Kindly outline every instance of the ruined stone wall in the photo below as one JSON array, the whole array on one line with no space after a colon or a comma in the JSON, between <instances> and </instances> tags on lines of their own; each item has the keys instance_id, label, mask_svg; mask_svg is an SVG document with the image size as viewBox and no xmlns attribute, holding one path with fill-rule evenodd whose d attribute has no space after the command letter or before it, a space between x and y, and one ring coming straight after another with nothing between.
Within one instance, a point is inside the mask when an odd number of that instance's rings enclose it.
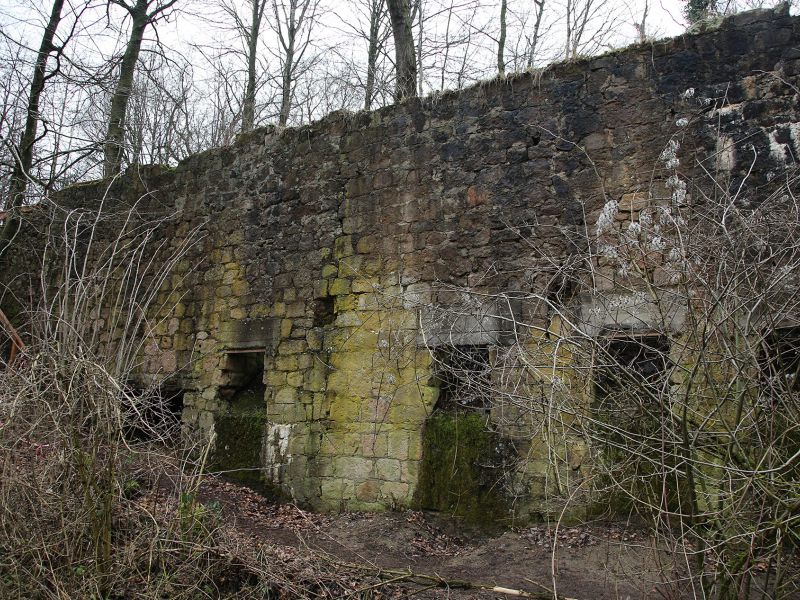
<instances>
[{"instance_id":1,"label":"ruined stone wall","mask_svg":"<svg viewBox=\"0 0 800 600\"><path fill-rule=\"evenodd\" d=\"M438 344L502 348L507 345L514 293L553 295L552 266L586 250L601 210L609 199L622 201L621 219L633 219L669 175L659 158L670 139L680 136L687 180L707 168L723 169L731 187L747 172L749 145L765 159L750 177L765 184L788 167L800 151L796 89L800 55L797 46L800 21L784 12L762 12L727 19L716 29L480 84L463 92L447 93L366 113L332 115L313 125L295 129L260 129L241 137L234 145L191 157L174 169L133 170L111 186L107 201L131 201L147 192L149 205L178 219L163 230L173 246L195 229L202 235L162 287L152 338L143 352L141 377L164 378L185 390L183 418L188 428L209 434L234 408L244 353L263 356L263 418L263 440L258 441L263 478L296 500L323 509L412 506L423 457L423 427L436 406L440 386L431 364ZM548 494L553 459L541 438L516 449L528 459L519 495L530 508ZM582 472L587 451L577 440L566 440L562 456L571 477ZM88 204L105 195L105 183L95 183L68 190L64 198ZM613 294L620 275L600 260L593 286ZM560 316L543 310L524 318L556 334L565 327ZM464 300L463 288L485 299L500 293L508 302ZM555 361L566 370L571 359L564 353ZM447 318L441 310L455 307L459 316ZM600 315L597 326L620 315ZM26 274L18 254L16 272ZM222 436L217 446L232 445Z\"/></svg>"}]
</instances>

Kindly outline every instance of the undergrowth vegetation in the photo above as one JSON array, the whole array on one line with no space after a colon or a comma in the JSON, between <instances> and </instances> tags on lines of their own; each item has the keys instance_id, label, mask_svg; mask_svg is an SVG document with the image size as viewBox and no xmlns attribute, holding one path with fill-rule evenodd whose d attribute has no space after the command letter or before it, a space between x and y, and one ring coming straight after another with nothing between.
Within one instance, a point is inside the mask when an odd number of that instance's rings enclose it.
<instances>
[{"instance_id":1,"label":"undergrowth vegetation","mask_svg":"<svg viewBox=\"0 0 800 600\"><path fill-rule=\"evenodd\" d=\"M303 555L242 539L235 529L224 525L217 501L201 501L199 492L214 440L192 443L187 435L179 442L179 418L170 412L168 395L160 393L164 382L154 381L147 389L131 389L140 350L153 326L147 318L161 284L200 236L195 232L176 245L163 232L172 215L144 219L138 205L114 214L101 204L99 211L77 210L54 219L46 239L57 286L43 282L37 301L20 313L29 320L27 349L12 366L0 364L0 598L39 599L158 598L287 598L352 596L381 598L380 586L367 576L349 577L346 571ZM114 345L103 334L111 331ZM115 232L103 238L100 231Z\"/></svg>"}]
</instances>

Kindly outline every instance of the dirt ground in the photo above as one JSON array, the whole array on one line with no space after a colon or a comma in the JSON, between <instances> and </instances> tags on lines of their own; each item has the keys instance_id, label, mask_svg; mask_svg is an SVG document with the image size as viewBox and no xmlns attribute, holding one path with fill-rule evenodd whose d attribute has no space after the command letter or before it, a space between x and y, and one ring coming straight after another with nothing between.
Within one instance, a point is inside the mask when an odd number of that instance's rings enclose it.
<instances>
[{"instance_id":1,"label":"dirt ground","mask_svg":"<svg viewBox=\"0 0 800 600\"><path fill-rule=\"evenodd\" d=\"M223 522L254 543L262 543L312 553L316 560L343 566L361 565L367 570L407 571L455 582L464 581L489 587L495 586L532 592L557 591L559 598L600 599L680 598L690 591L685 583L663 581L664 573L674 573L667 554L653 551L653 542L643 529L624 523L596 523L576 527L534 526L491 534L462 530L456 522L440 515L412 511L323 515L307 512L287 504L276 504L241 486L212 478L206 481L201 492L202 499L218 507ZM403 582L397 597L472 599L512 598L510 594L486 590L416 586Z\"/></svg>"}]
</instances>

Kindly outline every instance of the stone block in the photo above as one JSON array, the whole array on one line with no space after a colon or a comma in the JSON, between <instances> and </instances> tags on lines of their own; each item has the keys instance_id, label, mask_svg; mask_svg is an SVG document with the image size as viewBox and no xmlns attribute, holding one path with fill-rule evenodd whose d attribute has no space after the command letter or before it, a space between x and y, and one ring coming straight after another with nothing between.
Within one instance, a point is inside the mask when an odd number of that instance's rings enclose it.
<instances>
[{"instance_id":1,"label":"stone block","mask_svg":"<svg viewBox=\"0 0 800 600\"><path fill-rule=\"evenodd\" d=\"M287 373L287 384L292 387L298 388L303 386L304 380L304 373L297 371Z\"/></svg>"},{"instance_id":2,"label":"stone block","mask_svg":"<svg viewBox=\"0 0 800 600\"><path fill-rule=\"evenodd\" d=\"M381 482L374 479L370 479L356 486L356 499L362 502L376 502L378 498L381 488Z\"/></svg>"},{"instance_id":3,"label":"stone block","mask_svg":"<svg viewBox=\"0 0 800 600\"><path fill-rule=\"evenodd\" d=\"M382 431L376 431L374 432L366 433L361 435L361 451L364 456L382 458L387 456L388 448L388 436L386 432Z\"/></svg>"},{"instance_id":4,"label":"stone block","mask_svg":"<svg viewBox=\"0 0 800 600\"><path fill-rule=\"evenodd\" d=\"M353 242L353 238L349 235L341 236L335 240L333 257L337 259L341 259L350 256L354 255Z\"/></svg>"},{"instance_id":5,"label":"stone block","mask_svg":"<svg viewBox=\"0 0 800 600\"><path fill-rule=\"evenodd\" d=\"M314 361L314 357L310 354L306 353L304 354L296 355L296 368L300 370L304 370L310 368Z\"/></svg>"},{"instance_id":6,"label":"stone block","mask_svg":"<svg viewBox=\"0 0 800 600\"><path fill-rule=\"evenodd\" d=\"M362 313L351 311L338 314L335 321L335 325L338 327L360 327L365 323L362 319Z\"/></svg>"},{"instance_id":7,"label":"stone block","mask_svg":"<svg viewBox=\"0 0 800 600\"><path fill-rule=\"evenodd\" d=\"M311 369L307 370L304 375L305 379L305 389L314 392L324 391L326 387L327 377L327 367L320 361L315 361Z\"/></svg>"},{"instance_id":8,"label":"stone block","mask_svg":"<svg viewBox=\"0 0 800 600\"><path fill-rule=\"evenodd\" d=\"M279 356L275 358L275 369L279 371L296 371L298 368L298 355L289 355L285 356Z\"/></svg>"},{"instance_id":9,"label":"stone block","mask_svg":"<svg viewBox=\"0 0 800 600\"><path fill-rule=\"evenodd\" d=\"M276 387L283 386L287 385L287 373L284 371L279 371L271 370L266 372L265 377L265 384Z\"/></svg>"},{"instance_id":10,"label":"stone block","mask_svg":"<svg viewBox=\"0 0 800 600\"><path fill-rule=\"evenodd\" d=\"M402 429L394 431L390 431L387 435L388 439L388 457L402 461L407 461L409 458L409 431Z\"/></svg>"},{"instance_id":11,"label":"stone block","mask_svg":"<svg viewBox=\"0 0 800 600\"><path fill-rule=\"evenodd\" d=\"M322 348L323 339L324 339L322 330L319 328L309 330L306 334L306 342L310 350L317 351Z\"/></svg>"},{"instance_id":12,"label":"stone block","mask_svg":"<svg viewBox=\"0 0 800 600\"><path fill-rule=\"evenodd\" d=\"M273 402L267 402L267 417L270 422L282 424L286 426L295 425L302 426L306 424L305 406L299 403L287 404L277 404Z\"/></svg>"},{"instance_id":13,"label":"stone block","mask_svg":"<svg viewBox=\"0 0 800 600\"><path fill-rule=\"evenodd\" d=\"M346 509L348 501L354 497L354 489L355 487L354 482L345 478L335 477L327 477L321 478L320 485L320 494L323 507L327 507L331 509Z\"/></svg>"},{"instance_id":14,"label":"stone block","mask_svg":"<svg viewBox=\"0 0 800 600\"><path fill-rule=\"evenodd\" d=\"M287 386L288 387L279 388L275 393L273 400L275 404L295 404L298 398L297 391L295 388Z\"/></svg>"},{"instance_id":15,"label":"stone block","mask_svg":"<svg viewBox=\"0 0 800 600\"><path fill-rule=\"evenodd\" d=\"M239 273L239 268L235 263L231 263L226 265L226 269L222 278L222 282L227 285L231 285L237 280Z\"/></svg>"},{"instance_id":16,"label":"stone block","mask_svg":"<svg viewBox=\"0 0 800 600\"><path fill-rule=\"evenodd\" d=\"M625 213L638 212L649 205L649 194L645 191L642 192L626 193L622 197L619 203L619 209L620 213Z\"/></svg>"},{"instance_id":17,"label":"stone block","mask_svg":"<svg viewBox=\"0 0 800 600\"><path fill-rule=\"evenodd\" d=\"M342 278L350 278L361 275L362 270L362 265L364 261L364 256L354 255L342 259L339 261L338 276Z\"/></svg>"},{"instance_id":18,"label":"stone block","mask_svg":"<svg viewBox=\"0 0 800 600\"><path fill-rule=\"evenodd\" d=\"M368 276L379 275L383 268L384 264L383 260L379 257L370 257L363 261L362 266L362 270L363 274Z\"/></svg>"},{"instance_id":19,"label":"stone block","mask_svg":"<svg viewBox=\"0 0 800 600\"><path fill-rule=\"evenodd\" d=\"M401 481L415 485L418 480L420 464L419 460L410 460L401 462Z\"/></svg>"},{"instance_id":20,"label":"stone block","mask_svg":"<svg viewBox=\"0 0 800 600\"><path fill-rule=\"evenodd\" d=\"M356 249L359 254L366 254L373 253L376 248L375 236L362 236L358 241L356 245Z\"/></svg>"},{"instance_id":21,"label":"stone block","mask_svg":"<svg viewBox=\"0 0 800 600\"><path fill-rule=\"evenodd\" d=\"M357 296L357 309L363 311L375 311L389 309L392 299L380 292L375 292L370 290L369 293L362 293Z\"/></svg>"},{"instance_id":22,"label":"stone block","mask_svg":"<svg viewBox=\"0 0 800 600\"><path fill-rule=\"evenodd\" d=\"M348 294L350 295L339 296L335 297L334 308L334 313L339 313L356 310L358 309L358 295Z\"/></svg>"},{"instance_id":23,"label":"stone block","mask_svg":"<svg viewBox=\"0 0 800 600\"><path fill-rule=\"evenodd\" d=\"M249 287L246 281L236 280L231 285L231 291L234 296L243 296L247 294L249 290Z\"/></svg>"},{"instance_id":24,"label":"stone block","mask_svg":"<svg viewBox=\"0 0 800 600\"><path fill-rule=\"evenodd\" d=\"M214 423L214 416L212 412L205 410L199 412L197 423L199 428L203 433L209 432L212 430Z\"/></svg>"},{"instance_id":25,"label":"stone block","mask_svg":"<svg viewBox=\"0 0 800 600\"><path fill-rule=\"evenodd\" d=\"M305 304L302 300L294 302L286 307L286 311L285 315L290 318L302 317L305 316L305 312L306 308Z\"/></svg>"},{"instance_id":26,"label":"stone block","mask_svg":"<svg viewBox=\"0 0 800 600\"><path fill-rule=\"evenodd\" d=\"M393 458L380 458L375 463L375 476L379 479L386 481L401 481L401 461Z\"/></svg>"},{"instance_id":27,"label":"stone block","mask_svg":"<svg viewBox=\"0 0 800 600\"><path fill-rule=\"evenodd\" d=\"M313 295L315 299L324 298L329 297L329 290L328 288L329 284L329 280L322 280L314 283Z\"/></svg>"},{"instance_id":28,"label":"stone block","mask_svg":"<svg viewBox=\"0 0 800 600\"><path fill-rule=\"evenodd\" d=\"M306 341L301 339L299 340L292 339L288 340L283 340L278 347L278 355L287 355L300 354L306 351L307 347Z\"/></svg>"},{"instance_id":29,"label":"stone block","mask_svg":"<svg viewBox=\"0 0 800 600\"><path fill-rule=\"evenodd\" d=\"M338 278L333 280L329 283L328 290L328 294L332 296L337 296L346 295L351 292L351 281L347 279Z\"/></svg>"},{"instance_id":30,"label":"stone block","mask_svg":"<svg viewBox=\"0 0 800 600\"><path fill-rule=\"evenodd\" d=\"M380 496L390 507L401 506L408 506L410 499L410 487L407 483L399 482L382 481L380 491Z\"/></svg>"},{"instance_id":31,"label":"stone block","mask_svg":"<svg viewBox=\"0 0 800 600\"><path fill-rule=\"evenodd\" d=\"M342 456L333 459L334 469L336 476L348 481L355 482L366 480L373 473L374 464L373 460L364 457L352 456Z\"/></svg>"},{"instance_id":32,"label":"stone block","mask_svg":"<svg viewBox=\"0 0 800 600\"><path fill-rule=\"evenodd\" d=\"M379 281L377 277L370 277L366 278L358 278L352 281L352 293L359 293L374 292L379 286Z\"/></svg>"},{"instance_id":33,"label":"stone block","mask_svg":"<svg viewBox=\"0 0 800 600\"><path fill-rule=\"evenodd\" d=\"M282 319L280 326L280 338L287 338L290 336L293 324L293 321L290 319Z\"/></svg>"},{"instance_id":34,"label":"stone block","mask_svg":"<svg viewBox=\"0 0 800 600\"><path fill-rule=\"evenodd\" d=\"M336 400L331 403L330 408L330 419L337 424L357 421L359 419L361 410L361 403L357 398L337 396ZM360 438L358 441L360 445Z\"/></svg>"},{"instance_id":35,"label":"stone block","mask_svg":"<svg viewBox=\"0 0 800 600\"><path fill-rule=\"evenodd\" d=\"M409 440L408 453L409 460L415 461L421 459L423 451L422 432L420 429L416 429L410 432Z\"/></svg>"}]
</instances>

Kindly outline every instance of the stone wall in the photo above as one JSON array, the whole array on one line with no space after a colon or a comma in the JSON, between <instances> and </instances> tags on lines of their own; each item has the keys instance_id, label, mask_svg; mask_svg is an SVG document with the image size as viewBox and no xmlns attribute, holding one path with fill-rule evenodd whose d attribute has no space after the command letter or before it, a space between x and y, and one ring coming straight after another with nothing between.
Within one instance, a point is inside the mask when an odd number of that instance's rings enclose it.
<instances>
[{"instance_id":1,"label":"stone wall","mask_svg":"<svg viewBox=\"0 0 800 600\"><path fill-rule=\"evenodd\" d=\"M750 13L727 19L715 29L484 83L457 93L447 93L366 113L332 115L315 124L297 129L260 129L240 137L234 145L193 156L174 169L133 168L106 191L107 182L84 184L58 196L61 205L129 204L145 194L150 212L176 215L161 230L171 249L196 230L201 235L164 283L151 319L154 329L142 355L141 379L165 379L185 391L183 419L188 428L208 434L232 410L251 367L263 359L263 478L294 499L321 509L412 506L422 462L424 425L436 406L441 384L431 365L440 344L498 349L507 346L514 294L554 294L551 266L583 252L608 199L621 201L620 219L633 220L669 176L659 157L670 140L680 136L687 180L713 162L734 187L749 167L749 144L763 159L750 178L765 184L791 166L800 151L796 89L800 64L800 20L779 11ZM552 458L537 436L516 449L528 459L514 511L547 512L541 500L550 494ZM12 264L16 289L30 275L25 256L39 249L31 227ZM563 457L569 477L580 479L587 452L578 440L566 441ZM611 295L620 283L619 274L600 261L593 286ZM534 311L525 318L556 334L567 326L559 314ZM539 343L565 370L571 356ZM624 317L607 313L596 318L598 327ZM255 362L239 358L250 353L260 356ZM14 303L6 292L3 307Z\"/></svg>"}]
</instances>

